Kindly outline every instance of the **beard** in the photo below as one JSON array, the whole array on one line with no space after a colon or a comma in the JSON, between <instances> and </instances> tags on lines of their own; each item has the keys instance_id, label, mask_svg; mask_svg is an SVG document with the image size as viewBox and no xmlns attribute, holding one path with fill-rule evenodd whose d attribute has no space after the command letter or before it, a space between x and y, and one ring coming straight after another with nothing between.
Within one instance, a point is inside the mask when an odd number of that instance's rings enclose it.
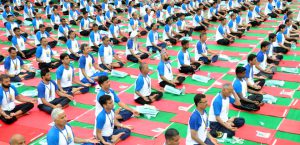
<instances>
[{"instance_id":1,"label":"beard","mask_svg":"<svg viewBox=\"0 0 300 145\"><path fill-rule=\"evenodd\" d=\"M168 61L170 60L170 57L168 57L163 60Z\"/></svg>"},{"instance_id":2,"label":"beard","mask_svg":"<svg viewBox=\"0 0 300 145\"><path fill-rule=\"evenodd\" d=\"M8 88L11 86L10 84L6 85L2 84L2 87L7 89Z\"/></svg>"}]
</instances>

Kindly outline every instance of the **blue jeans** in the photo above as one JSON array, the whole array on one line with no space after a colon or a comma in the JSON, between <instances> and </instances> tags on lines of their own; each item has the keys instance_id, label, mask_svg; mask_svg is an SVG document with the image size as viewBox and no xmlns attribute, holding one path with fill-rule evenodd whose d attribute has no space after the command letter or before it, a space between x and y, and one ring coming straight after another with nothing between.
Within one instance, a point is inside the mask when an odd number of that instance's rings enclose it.
<instances>
[{"instance_id":1,"label":"blue jeans","mask_svg":"<svg viewBox=\"0 0 300 145\"><path fill-rule=\"evenodd\" d=\"M120 122L121 122L125 121L129 119L130 119L133 114L133 113L128 110L124 109L123 109L119 112L121 113L119 113L122 118L122 119L117 120Z\"/></svg>"},{"instance_id":2,"label":"blue jeans","mask_svg":"<svg viewBox=\"0 0 300 145\"><path fill-rule=\"evenodd\" d=\"M109 74L106 72L97 72L91 76L91 78L95 77L106 76ZM96 82L88 82L90 81L86 78L84 78L80 81L83 83L88 83L92 85L96 85Z\"/></svg>"},{"instance_id":3,"label":"blue jeans","mask_svg":"<svg viewBox=\"0 0 300 145\"><path fill-rule=\"evenodd\" d=\"M151 46L147 46L147 51L151 51L149 50L151 49L153 53L156 53L157 50L160 51L157 47ZM167 44L165 43L161 43L159 44L156 45L163 48L163 49L166 48Z\"/></svg>"},{"instance_id":4,"label":"blue jeans","mask_svg":"<svg viewBox=\"0 0 300 145\"><path fill-rule=\"evenodd\" d=\"M131 132L131 130L123 128L119 128L121 129L114 129L113 134L111 135L116 135L120 133L124 133L123 132L125 133L120 137L121 140L125 140L126 139L130 136ZM112 136L103 136L103 139L107 142L112 143L111 140ZM99 143L99 145L104 145L101 143Z\"/></svg>"},{"instance_id":5,"label":"blue jeans","mask_svg":"<svg viewBox=\"0 0 300 145\"><path fill-rule=\"evenodd\" d=\"M69 86L71 87L66 87L62 89L68 93L66 94L73 95L72 90L73 88L77 88L82 86ZM85 87L81 89L80 88L80 92L83 94L88 92L89 91L89 87Z\"/></svg>"}]
</instances>

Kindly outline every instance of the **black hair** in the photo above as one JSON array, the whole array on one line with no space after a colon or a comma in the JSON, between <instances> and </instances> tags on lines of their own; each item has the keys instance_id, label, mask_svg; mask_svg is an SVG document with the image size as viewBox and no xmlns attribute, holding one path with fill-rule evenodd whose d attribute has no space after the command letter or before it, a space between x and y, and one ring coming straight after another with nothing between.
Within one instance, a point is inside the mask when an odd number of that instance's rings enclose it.
<instances>
[{"instance_id":1,"label":"black hair","mask_svg":"<svg viewBox=\"0 0 300 145\"><path fill-rule=\"evenodd\" d=\"M44 24L40 24L39 27L40 28L44 28L46 26Z\"/></svg>"},{"instance_id":2,"label":"black hair","mask_svg":"<svg viewBox=\"0 0 300 145\"><path fill-rule=\"evenodd\" d=\"M196 94L194 97L194 103L196 107L198 104L202 99L203 98L207 97L203 94Z\"/></svg>"},{"instance_id":3,"label":"black hair","mask_svg":"<svg viewBox=\"0 0 300 145\"><path fill-rule=\"evenodd\" d=\"M98 101L103 108L103 105L107 103L107 101L112 100L111 96L109 95L104 95L98 98L100 99Z\"/></svg>"},{"instance_id":4,"label":"black hair","mask_svg":"<svg viewBox=\"0 0 300 145\"><path fill-rule=\"evenodd\" d=\"M270 42L266 41L263 41L261 44L261 49L264 47L266 47L270 45Z\"/></svg>"},{"instance_id":5,"label":"black hair","mask_svg":"<svg viewBox=\"0 0 300 145\"><path fill-rule=\"evenodd\" d=\"M187 40L182 40L181 43L182 46L188 44L190 42Z\"/></svg>"},{"instance_id":6,"label":"black hair","mask_svg":"<svg viewBox=\"0 0 300 145\"><path fill-rule=\"evenodd\" d=\"M9 53L11 53L11 51L15 50L16 52L16 48L14 47L10 47L8 50Z\"/></svg>"},{"instance_id":7,"label":"black hair","mask_svg":"<svg viewBox=\"0 0 300 145\"><path fill-rule=\"evenodd\" d=\"M179 135L179 133L176 129L172 128L170 128L166 130L165 135L165 140L170 140L174 137Z\"/></svg>"},{"instance_id":8,"label":"black hair","mask_svg":"<svg viewBox=\"0 0 300 145\"><path fill-rule=\"evenodd\" d=\"M81 44L80 49L83 53L84 49L84 48L88 46L85 42L84 44Z\"/></svg>"},{"instance_id":9,"label":"black hair","mask_svg":"<svg viewBox=\"0 0 300 145\"><path fill-rule=\"evenodd\" d=\"M64 58L68 56L69 58L69 54L65 53L62 53L60 56L60 60L66 59Z\"/></svg>"},{"instance_id":10,"label":"black hair","mask_svg":"<svg viewBox=\"0 0 300 145\"><path fill-rule=\"evenodd\" d=\"M19 27L15 27L13 30L14 32L18 30L20 30L20 28Z\"/></svg>"},{"instance_id":11,"label":"black hair","mask_svg":"<svg viewBox=\"0 0 300 145\"><path fill-rule=\"evenodd\" d=\"M109 38L108 36L104 36L103 38L102 36L102 41L103 41Z\"/></svg>"},{"instance_id":12,"label":"black hair","mask_svg":"<svg viewBox=\"0 0 300 145\"><path fill-rule=\"evenodd\" d=\"M100 76L98 79L98 83L100 86L106 81L109 79L108 76Z\"/></svg>"},{"instance_id":13,"label":"black hair","mask_svg":"<svg viewBox=\"0 0 300 145\"><path fill-rule=\"evenodd\" d=\"M279 25L278 29L276 33L277 33L286 27L286 25L284 24L280 24L282 25Z\"/></svg>"},{"instance_id":14,"label":"black hair","mask_svg":"<svg viewBox=\"0 0 300 145\"><path fill-rule=\"evenodd\" d=\"M239 67L236 67L235 73L237 74L235 75L242 73L246 71L246 68L241 66L237 66Z\"/></svg>"},{"instance_id":15,"label":"black hair","mask_svg":"<svg viewBox=\"0 0 300 145\"><path fill-rule=\"evenodd\" d=\"M268 37L269 37L269 40L274 39L276 36L276 34L272 33L270 33Z\"/></svg>"},{"instance_id":16,"label":"black hair","mask_svg":"<svg viewBox=\"0 0 300 145\"><path fill-rule=\"evenodd\" d=\"M50 72L48 68L42 68L40 73L41 75L41 77L43 77L48 73Z\"/></svg>"},{"instance_id":17,"label":"black hair","mask_svg":"<svg viewBox=\"0 0 300 145\"><path fill-rule=\"evenodd\" d=\"M255 54L251 54L249 55L248 56L247 60L248 62L253 61L254 58L255 60L256 56Z\"/></svg>"}]
</instances>

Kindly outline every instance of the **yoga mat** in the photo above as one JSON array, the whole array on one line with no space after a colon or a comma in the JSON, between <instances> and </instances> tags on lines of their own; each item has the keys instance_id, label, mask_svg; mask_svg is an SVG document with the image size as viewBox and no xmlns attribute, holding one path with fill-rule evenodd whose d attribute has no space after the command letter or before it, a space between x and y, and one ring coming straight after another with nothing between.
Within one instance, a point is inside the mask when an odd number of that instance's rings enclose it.
<instances>
[{"instance_id":1,"label":"yoga mat","mask_svg":"<svg viewBox=\"0 0 300 145\"><path fill-rule=\"evenodd\" d=\"M278 72L276 72L273 77L273 80L280 80L294 82L300 82L300 75L294 74L290 74Z\"/></svg>"},{"instance_id":2,"label":"yoga mat","mask_svg":"<svg viewBox=\"0 0 300 145\"><path fill-rule=\"evenodd\" d=\"M191 112L181 111L177 113L176 116L175 116L169 121L178 123L182 124L186 124L187 126L189 119L190 115L191 117Z\"/></svg>"},{"instance_id":3,"label":"yoga mat","mask_svg":"<svg viewBox=\"0 0 300 145\"><path fill-rule=\"evenodd\" d=\"M156 137L162 133L169 125L169 124L159 122L155 122L142 119L131 118L131 119L124 122L123 123L123 124L131 126L135 128L131 131L138 134L146 135L147 136Z\"/></svg>"},{"instance_id":4,"label":"yoga mat","mask_svg":"<svg viewBox=\"0 0 300 145\"><path fill-rule=\"evenodd\" d=\"M192 104L183 103L169 100L161 99L160 101L156 101L151 104L152 105L154 106L160 111L168 112L173 113L179 113L177 112L183 109L190 108L188 107ZM133 94L123 93L118 97L124 102L124 103L136 106L141 106L141 105L135 102L133 98L134 97ZM167 104L169 105L166 105Z\"/></svg>"},{"instance_id":5,"label":"yoga mat","mask_svg":"<svg viewBox=\"0 0 300 145\"><path fill-rule=\"evenodd\" d=\"M150 140L136 137L132 136L130 136L130 137L123 141L121 141L118 143L116 144L119 145L152 145L154 144L154 140Z\"/></svg>"},{"instance_id":6,"label":"yoga mat","mask_svg":"<svg viewBox=\"0 0 300 145\"><path fill-rule=\"evenodd\" d=\"M76 95L75 97L75 101L79 103L90 105L95 105L96 103L96 96L98 95L90 93L86 93L84 94Z\"/></svg>"},{"instance_id":7,"label":"yoga mat","mask_svg":"<svg viewBox=\"0 0 300 145\"><path fill-rule=\"evenodd\" d=\"M17 134L21 134L25 137L26 143L28 143L46 134L47 130L40 129L32 127L25 126L23 125L15 124L15 123L10 125L2 124L2 122L1 121L2 126L0 126L0 133L1 131L0 140L1 141L0 144L2 145L6 145L1 143L4 142L8 143L12 135ZM35 124L35 122L39 122L39 120L31 120L31 123Z\"/></svg>"},{"instance_id":8,"label":"yoga mat","mask_svg":"<svg viewBox=\"0 0 300 145\"><path fill-rule=\"evenodd\" d=\"M300 145L300 143L294 142L287 140L275 138L272 143L271 145Z\"/></svg>"},{"instance_id":9,"label":"yoga mat","mask_svg":"<svg viewBox=\"0 0 300 145\"><path fill-rule=\"evenodd\" d=\"M209 65L215 66L229 68L235 68L237 64L238 63L226 61L218 61L214 63L212 63Z\"/></svg>"},{"instance_id":10,"label":"yoga mat","mask_svg":"<svg viewBox=\"0 0 300 145\"><path fill-rule=\"evenodd\" d=\"M254 45L243 43L237 43L235 42L228 45L231 46L241 48L253 48L256 46ZM218 42L214 41L207 41L206 44L209 45L220 45L216 43Z\"/></svg>"},{"instance_id":11,"label":"yoga mat","mask_svg":"<svg viewBox=\"0 0 300 145\"><path fill-rule=\"evenodd\" d=\"M8 143L0 141L0 144L3 145L10 145Z\"/></svg>"},{"instance_id":12,"label":"yoga mat","mask_svg":"<svg viewBox=\"0 0 300 145\"><path fill-rule=\"evenodd\" d=\"M83 115L76 119L76 121L83 122L83 123L92 124L92 125L95 124L95 120L96 118L95 114L95 110L90 110L92 111L89 111Z\"/></svg>"},{"instance_id":13,"label":"yoga mat","mask_svg":"<svg viewBox=\"0 0 300 145\"><path fill-rule=\"evenodd\" d=\"M110 83L110 87L115 91L119 92L125 90L129 87L130 87L131 84L118 82L114 81L111 81Z\"/></svg>"},{"instance_id":14,"label":"yoga mat","mask_svg":"<svg viewBox=\"0 0 300 145\"><path fill-rule=\"evenodd\" d=\"M142 59L142 62L149 64L158 65L158 64L160 61L161 60L152 59L148 58L146 59Z\"/></svg>"},{"instance_id":15,"label":"yoga mat","mask_svg":"<svg viewBox=\"0 0 300 145\"><path fill-rule=\"evenodd\" d=\"M298 99L294 99L291 105L291 108L296 109L300 109L300 100Z\"/></svg>"},{"instance_id":16,"label":"yoga mat","mask_svg":"<svg viewBox=\"0 0 300 145\"><path fill-rule=\"evenodd\" d=\"M115 70L116 70L128 73L130 75L138 76L140 73L139 69L131 68L124 67L120 68L116 68ZM150 71L149 74L152 74L152 71Z\"/></svg>"},{"instance_id":17,"label":"yoga mat","mask_svg":"<svg viewBox=\"0 0 300 145\"><path fill-rule=\"evenodd\" d=\"M204 71L201 70L194 73L197 75L208 76L208 73L210 73L210 76L211 78L216 80L223 76L223 74L221 73L212 72Z\"/></svg>"},{"instance_id":18,"label":"yoga mat","mask_svg":"<svg viewBox=\"0 0 300 145\"><path fill-rule=\"evenodd\" d=\"M72 129L75 136L75 137L86 138L92 138L93 136L93 129L89 129L78 127L74 127L73 125Z\"/></svg>"},{"instance_id":19,"label":"yoga mat","mask_svg":"<svg viewBox=\"0 0 300 145\"><path fill-rule=\"evenodd\" d=\"M222 54L233 57L240 57L245 58L248 54L249 53L238 52L240 53L229 51L222 51Z\"/></svg>"},{"instance_id":20,"label":"yoga mat","mask_svg":"<svg viewBox=\"0 0 300 145\"><path fill-rule=\"evenodd\" d=\"M299 121L284 119L281 124L278 130L285 132L296 134L300 134L300 123Z\"/></svg>"},{"instance_id":21,"label":"yoga mat","mask_svg":"<svg viewBox=\"0 0 300 145\"><path fill-rule=\"evenodd\" d=\"M300 51L287 51L289 52L285 55L295 55L299 56L300 55Z\"/></svg>"},{"instance_id":22,"label":"yoga mat","mask_svg":"<svg viewBox=\"0 0 300 145\"><path fill-rule=\"evenodd\" d=\"M169 55L170 56L176 56L177 58L178 51L174 50L172 50L168 49L167 52Z\"/></svg>"},{"instance_id":23,"label":"yoga mat","mask_svg":"<svg viewBox=\"0 0 300 145\"><path fill-rule=\"evenodd\" d=\"M278 105L270 104L265 103L263 106L261 106L259 111L255 111L251 112L253 111L250 112L254 114L259 114L269 116L279 117L282 118L286 117L286 116L288 112L288 107L286 106L282 106ZM248 112L248 111L241 110L236 108L231 105L230 106L230 110L232 110Z\"/></svg>"},{"instance_id":24,"label":"yoga mat","mask_svg":"<svg viewBox=\"0 0 300 145\"><path fill-rule=\"evenodd\" d=\"M244 126L240 128L236 131L235 136L243 139L252 141L265 144L269 144L271 143L276 132L276 130L273 130L261 127L256 126L252 126L248 125L245 124ZM269 136L256 136L260 134L265 134L263 133L269 134Z\"/></svg>"},{"instance_id":25,"label":"yoga mat","mask_svg":"<svg viewBox=\"0 0 300 145\"><path fill-rule=\"evenodd\" d=\"M72 120L76 119L79 115L81 115L87 111L89 110L87 110L71 106L68 106L68 107L64 109L68 120Z\"/></svg>"},{"instance_id":26,"label":"yoga mat","mask_svg":"<svg viewBox=\"0 0 300 145\"><path fill-rule=\"evenodd\" d=\"M276 87L264 86L263 85L262 91L270 95L278 97L288 98L292 98L292 97L294 93L294 91L289 89L285 89Z\"/></svg>"},{"instance_id":27,"label":"yoga mat","mask_svg":"<svg viewBox=\"0 0 300 145\"><path fill-rule=\"evenodd\" d=\"M227 83L232 84L232 82L224 80L219 80L215 82L212 87L217 88L222 88L224 84L229 84Z\"/></svg>"},{"instance_id":28,"label":"yoga mat","mask_svg":"<svg viewBox=\"0 0 300 145\"><path fill-rule=\"evenodd\" d=\"M23 82L25 86L38 86L39 82L40 84L41 78L32 78L34 79L25 80L21 81Z\"/></svg>"},{"instance_id":29,"label":"yoga mat","mask_svg":"<svg viewBox=\"0 0 300 145\"><path fill-rule=\"evenodd\" d=\"M272 33L272 31L264 30L252 30L254 29L250 30L249 29L248 33L252 33L263 34L267 34Z\"/></svg>"},{"instance_id":30,"label":"yoga mat","mask_svg":"<svg viewBox=\"0 0 300 145\"><path fill-rule=\"evenodd\" d=\"M300 67L300 62L292 61L285 60L281 60L279 64L279 66L284 67L289 67L293 68Z\"/></svg>"},{"instance_id":31,"label":"yoga mat","mask_svg":"<svg viewBox=\"0 0 300 145\"><path fill-rule=\"evenodd\" d=\"M255 36L243 36L239 39L252 40L263 40L263 38Z\"/></svg>"}]
</instances>

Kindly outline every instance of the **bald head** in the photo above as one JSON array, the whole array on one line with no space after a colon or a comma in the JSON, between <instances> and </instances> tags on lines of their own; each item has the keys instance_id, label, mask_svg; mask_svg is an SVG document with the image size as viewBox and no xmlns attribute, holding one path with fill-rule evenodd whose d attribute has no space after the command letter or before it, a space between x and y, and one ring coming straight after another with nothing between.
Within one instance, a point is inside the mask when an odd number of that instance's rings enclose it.
<instances>
[{"instance_id":1,"label":"bald head","mask_svg":"<svg viewBox=\"0 0 300 145\"><path fill-rule=\"evenodd\" d=\"M10 143L9 141L10 145L25 145L26 144L24 136L23 136L20 134L17 134L13 135L10 139Z\"/></svg>"}]
</instances>

